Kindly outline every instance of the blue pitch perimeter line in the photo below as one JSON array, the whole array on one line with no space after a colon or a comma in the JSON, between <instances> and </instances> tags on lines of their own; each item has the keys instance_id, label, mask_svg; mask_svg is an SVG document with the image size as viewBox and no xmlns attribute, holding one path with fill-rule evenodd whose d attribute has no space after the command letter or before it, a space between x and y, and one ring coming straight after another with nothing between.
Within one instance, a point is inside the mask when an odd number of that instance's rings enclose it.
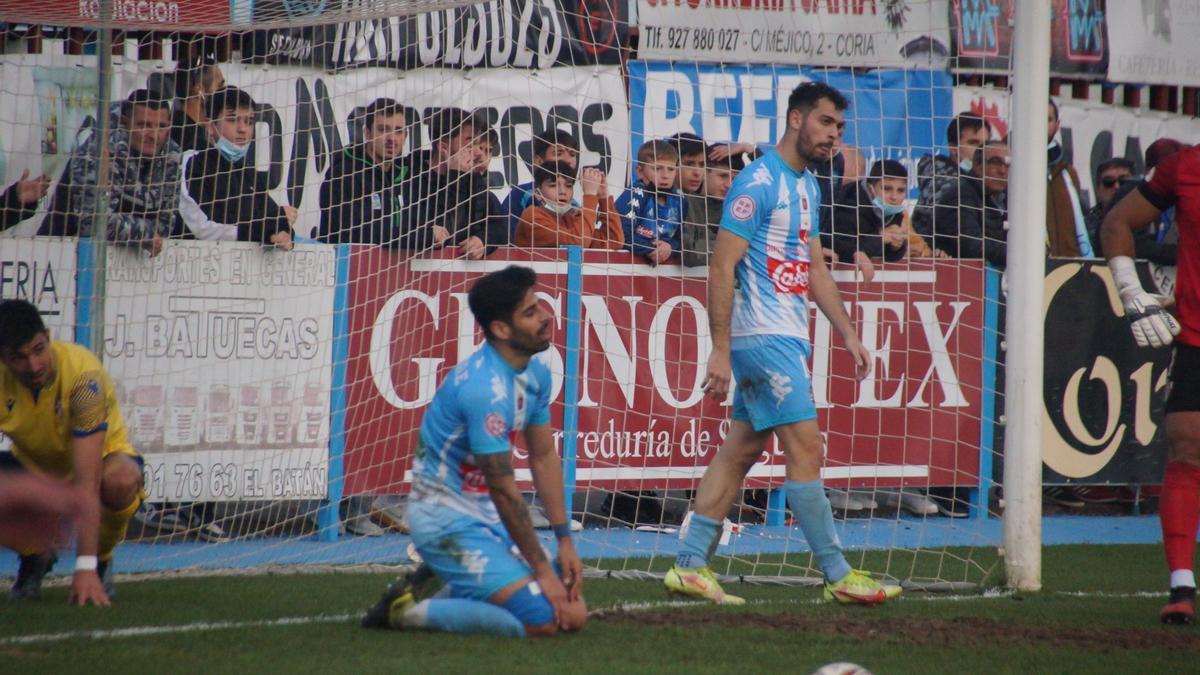
<instances>
[{"instance_id":1,"label":"blue pitch perimeter line","mask_svg":"<svg viewBox=\"0 0 1200 675\"><path fill-rule=\"evenodd\" d=\"M408 536L391 534L377 537L346 536L335 542L321 542L314 536L301 539L261 538L217 545L201 542L168 544L124 543L117 549L117 572L140 573L188 569L241 569L265 566L309 564L397 564L407 561ZM846 549L924 548L937 549L946 546L999 546L1003 537L1001 520L900 519L853 519L837 527ZM1051 516L1043 519L1043 536L1045 545L1078 544L1152 544L1162 542L1158 516L1127 517ZM577 550L585 561L601 558L633 558L675 554L678 541L676 534L637 532L625 528L589 529L576 534ZM742 534L733 536L729 546L719 548L719 555L749 555L757 553L808 552L799 528L748 526ZM7 549L0 554L0 576L15 577L18 557ZM71 572L72 553L59 554L62 561L54 570L58 575ZM545 546L553 548L550 532L539 533Z\"/></svg>"}]
</instances>

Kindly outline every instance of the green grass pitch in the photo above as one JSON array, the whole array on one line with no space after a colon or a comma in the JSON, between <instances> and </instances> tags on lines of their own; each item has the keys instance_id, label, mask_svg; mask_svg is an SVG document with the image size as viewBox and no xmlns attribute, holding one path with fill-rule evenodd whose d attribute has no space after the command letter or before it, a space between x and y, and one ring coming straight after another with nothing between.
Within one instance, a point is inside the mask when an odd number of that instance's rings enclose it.
<instances>
[{"instance_id":1,"label":"green grass pitch","mask_svg":"<svg viewBox=\"0 0 1200 675\"><path fill-rule=\"evenodd\" d=\"M819 603L819 589L733 584L727 589L748 598L746 607L678 606L654 582L588 579L584 591L595 614L584 633L522 642L495 638L361 630L357 615L377 598L389 575L345 573L179 578L121 582L117 603L109 609L66 607L66 587L47 588L41 601L18 603L0 599L0 673L335 673L406 672L571 673L712 672L808 673L829 661L853 661L877 673L1179 673L1200 671L1200 626L1164 627L1156 621L1165 598L1163 565L1159 546L1050 546L1044 550L1044 592L1013 595L997 592L953 596L911 592L893 604L874 608L840 607Z\"/></svg>"}]
</instances>

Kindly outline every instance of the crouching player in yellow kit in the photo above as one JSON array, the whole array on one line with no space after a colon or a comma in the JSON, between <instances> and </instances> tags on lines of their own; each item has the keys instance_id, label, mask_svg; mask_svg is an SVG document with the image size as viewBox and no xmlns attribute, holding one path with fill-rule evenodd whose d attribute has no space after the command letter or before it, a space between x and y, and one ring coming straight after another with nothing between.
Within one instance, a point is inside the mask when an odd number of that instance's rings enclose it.
<instances>
[{"instance_id":1,"label":"crouching player in yellow kit","mask_svg":"<svg viewBox=\"0 0 1200 675\"><path fill-rule=\"evenodd\" d=\"M21 300L0 301L0 430L14 442L14 452L0 454L0 470L23 470L52 477L73 480L81 492L77 530L77 554L69 600L72 604L108 606L112 595L112 551L125 535L127 523L141 502L142 460L130 444L111 380L96 357L80 345L51 340L36 306ZM20 550L20 569L8 596L14 599L38 598L43 578L58 559L53 550Z\"/></svg>"}]
</instances>

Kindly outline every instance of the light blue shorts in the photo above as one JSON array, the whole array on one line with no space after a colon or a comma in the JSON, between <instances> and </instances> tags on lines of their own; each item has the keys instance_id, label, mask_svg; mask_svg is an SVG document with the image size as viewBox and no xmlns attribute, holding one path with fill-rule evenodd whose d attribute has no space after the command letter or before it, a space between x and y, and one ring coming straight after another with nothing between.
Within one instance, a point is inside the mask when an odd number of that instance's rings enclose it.
<instances>
[{"instance_id":1,"label":"light blue shorts","mask_svg":"<svg viewBox=\"0 0 1200 675\"><path fill-rule=\"evenodd\" d=\"M749 422L757 432L787 424L811 420L817 418L808 363L811 349L807 341L780 336L752 336L735 338L731 350L731 366L736 385L732 409L732 419Z\"/></svg>"},{"instance_id":2,"label":"light blue shorts","mask_svg":"<svg viewBox=\"0 0 1200 675\"><path fill-rule=\"evenodd\" d=\"M408 513L413 544L424 561L429 564L441 579L451 586L454 597L484 600L521 578L534 576L532 570L521 558L502 523L490 524L462 514L445 506L412 501Z\"/></svg>"}]
</instances>

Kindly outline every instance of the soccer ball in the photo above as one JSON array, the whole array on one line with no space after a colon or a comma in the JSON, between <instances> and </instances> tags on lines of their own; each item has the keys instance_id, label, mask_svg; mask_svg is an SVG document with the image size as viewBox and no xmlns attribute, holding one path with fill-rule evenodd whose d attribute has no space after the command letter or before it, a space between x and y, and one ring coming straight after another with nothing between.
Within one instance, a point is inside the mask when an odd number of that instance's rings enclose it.
<instances>
[{"instance_id":1,"label":"soccer ball","mask_svg":"<svg viewBox=\"0 0 1200 675\"><path fill-rule=\"evenodd\" d=\"M873 675L870 671L864 667L850 662L836 662L827 664L813 671L812 675Z\"/></svg>"}]
</instances>

